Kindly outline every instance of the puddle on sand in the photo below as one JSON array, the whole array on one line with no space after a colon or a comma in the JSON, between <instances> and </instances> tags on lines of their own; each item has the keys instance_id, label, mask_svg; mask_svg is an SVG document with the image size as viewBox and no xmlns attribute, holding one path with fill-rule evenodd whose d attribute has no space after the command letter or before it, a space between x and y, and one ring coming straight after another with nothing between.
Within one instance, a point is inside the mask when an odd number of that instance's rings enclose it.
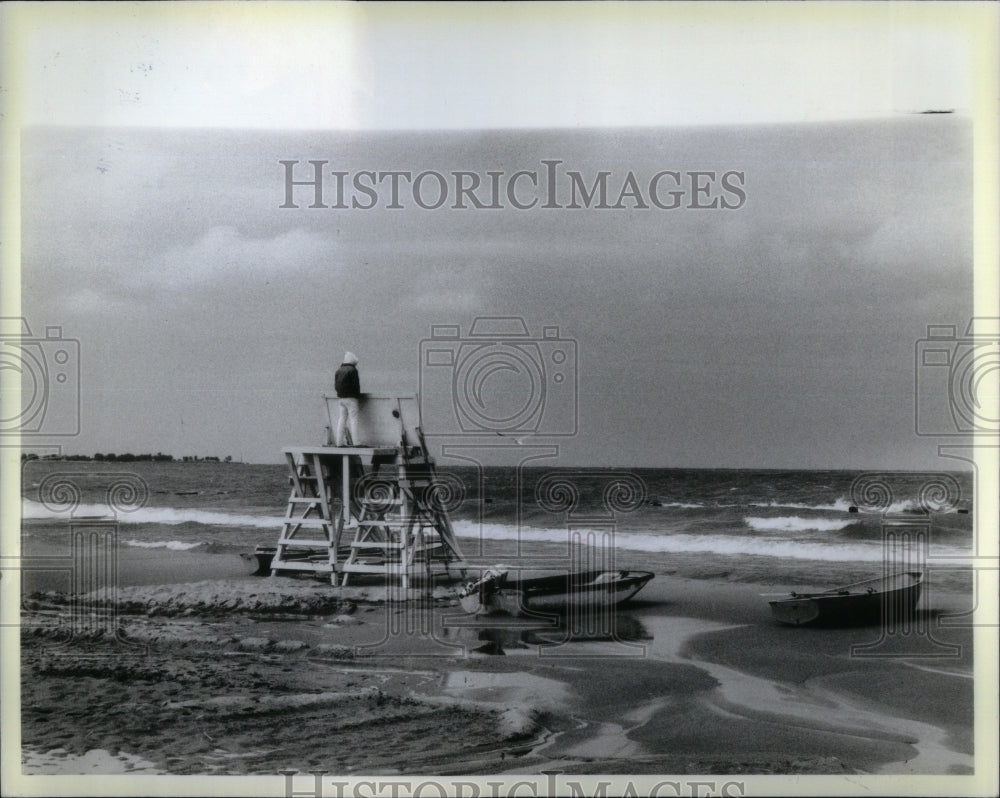
<instances>
[{"instance_id":1,"label":"puddle on sand","mask_svg":"<svg viewBox=\"0 0 1000 798\"><path fill-rule=\"evenodd\" d=\"M718 631L739 626L712 623L700 619L659 617L646 620L654 639L649 648L652 655L665 661L691 664L706 671L719 682L717 708L741 716L772 716L784 723L791 723L807 728L883 740L893 740L911 745L918 751L918 756L906 762L902 772L932 774L961 773L974 766L973 757L950 749L943 742L948 738L945 730L932 725L873 711L841 694L810 684L795 687L747 674L733 668L706 661L681 657L680 652L688 639L694 634ZM900 773L900 762L893 762L884 766L879 772Z\"/></svg>"},{"instance_id":2,"label":"puddle on sand","mask_svg":"<svg viewBox=\"0 0 1000 798\"><path fill-rule=\"evenodd\" d=\"M644 652L643 643L650 639L650 634L642 622L632 615L618 612L595 619L576 619L568 622L555 616L537 619L496 616L482 619L482 623L464 624L451 630L453 640L466 647L467 651L486 655L539 654L543 649L547 652L558 647L565 647L568 655L572 646L580 645L578 652L583 655L599 654L600 645L627 645L639 654Z\"/></svg>"}]
</instances>

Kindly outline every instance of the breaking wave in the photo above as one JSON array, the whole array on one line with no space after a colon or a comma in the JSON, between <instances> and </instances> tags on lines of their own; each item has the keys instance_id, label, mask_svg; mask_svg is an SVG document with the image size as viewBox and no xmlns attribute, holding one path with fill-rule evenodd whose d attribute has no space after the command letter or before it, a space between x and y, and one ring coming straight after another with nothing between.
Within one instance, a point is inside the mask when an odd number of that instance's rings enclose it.
<instances>
[{"instance_id":1,"label":"breaking wave","mask_svg":"<svg viewBox=\"0 0 1000 798\"><path fill-rule=\"evenodd\" d=\"M192 508L153 507L140 507L134 511L117 513L116 520L121 524L152 524L175 525L190 523L218 526L277 528L281 526L283 520L281 516L240 514L217 510L207 510ZM56 511L32 500L22 499L22 518L35 520L56 519L64 519L69 517L68 511ZM74 516L108 516L108 507L104 504L80 504L75 508Z\"/></svg>"},{"instance_id":2,"label":"breaking wave","mask_svg":"<svg viewBox=\"0 0 1000 798\"><path fill-rule=\"evenodd\" d=\"M169 541L149 541L127 540L124 545L143 548L164 548L172 550L183 551L192 549L204 545L200 542L186 542L173 540Z\"/></svg>"},{"instance_id":3,"label":"breaking wave","mask_svg":"<svg viewBox=\"0 0 1000 798\"><path fill-rule=\"evenodd\" d=\"M780 516L778 517L745 517L746 524L752 529L760 531L835 531L843 529L856 521L850 518L845 519L816 517L812 518L796 516Z\"/></svg>"},{"instance_id":4,"label":"breaking wave","mask_svg":"<svg viewBox=\"0 0 1000 798\"><path fill-rule=\"evenodd\" d=\"M456 536L490 541L507 540L557 544L565 546L573 542L594 545L613 545L616 549L654 553L707 553L737 556L753 555L788 559L848 562L878 562L884 555L881 540L845 542L841 541L793 540L786 537L770 537L739 535L668 534L653 534L634 532L621 532L610 536L606 530L578 528L572 530L523 527L519 529L513 525L466 522L457 522L454 526ZM931 554L941 556L969 556L966 548L943 546L931 546Z\"/></svg>"}]
</instances>

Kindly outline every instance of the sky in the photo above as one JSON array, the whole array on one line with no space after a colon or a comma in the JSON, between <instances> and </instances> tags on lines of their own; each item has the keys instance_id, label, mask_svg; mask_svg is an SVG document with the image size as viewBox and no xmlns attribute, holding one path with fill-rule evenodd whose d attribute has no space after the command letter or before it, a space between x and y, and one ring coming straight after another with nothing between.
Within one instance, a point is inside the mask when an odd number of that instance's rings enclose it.
<instances>
[{"instance_id":1,"label":"sky","mask_svg":"<svg viewBox=\"0 0 1000 798\"><path fill-rule=\"evenodd\" d=\"M720 16L687 6L647 11L601 5L570 15L552 5L514 15L502 8L432 7L418 18L409 9L301 6L268 15L242 4L183 11L63 7L43 24L24 26L17 53L21 89L13 106L20 126L21 310L37 340L51 324L79 342L79 382L50 397L54 420L78 391L80 434L39 440L73 452L157 452L278 462L282 446L322 442L323 401L345 348L358 353L364 391L420 393L430 442L555 443L563 465L765 468L925 468L937 466L936 440L914 434L915 351L931 323L964 326L973 312L974 48L963 27L944 23L933 7L829 8L726 7ZM384 181L375 208L310 208L313 188L293 187L296 208L286 207L285 160L308 177L308 160L326 160L325 204L332 204L334 170L351 181L364 171L428 173L425 205L461 170L483 181L478 196L491 205L488 173L501 173L500 208L452 207L424 209L405 183L399 208L390 208ZM629 198L618 208L541 208L545 198L522 177L513 198L541 199L524 211L502 189L516 171L534 172L544 186L546 162L556 160L561 206L571 204L572 171L588 186L606 172L612 205L630 174L649 208ZM528 333L514 345L469 334L477 317L522 319ZM661 209L648 201L651 177L667 170L688 181L679 208ZM737 207L699 208L690 173L712 173L708 195ZM473 379L498 423L468 424ZM427 350L453 352L451 365L431 365ZM504 422L522 405L532 410L522 425ZM440 341L439 326L459 327L458 336ZM504 352L506 368L489 367Z\"/></svg>"}]
</instances>

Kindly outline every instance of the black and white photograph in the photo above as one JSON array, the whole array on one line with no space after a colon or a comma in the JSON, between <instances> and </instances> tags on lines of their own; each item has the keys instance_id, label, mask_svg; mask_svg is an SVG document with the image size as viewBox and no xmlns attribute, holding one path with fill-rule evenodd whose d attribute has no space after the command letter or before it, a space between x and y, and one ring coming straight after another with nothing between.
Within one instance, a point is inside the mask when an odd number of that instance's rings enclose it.
<instances>
[{"instance_id":1,"label":"black and white photograph","mask_svg":"<svg viewBox=\"0 0 1000 798\"><path fill-rule=\"evenodd\" d=\"M462 796L997 795L997 639L1000 316L998 285L998 5L989 3L26 3L0 7L2 168L2 556L0 560L0 778L3 795Z\"/></svg>"}]
</instances>

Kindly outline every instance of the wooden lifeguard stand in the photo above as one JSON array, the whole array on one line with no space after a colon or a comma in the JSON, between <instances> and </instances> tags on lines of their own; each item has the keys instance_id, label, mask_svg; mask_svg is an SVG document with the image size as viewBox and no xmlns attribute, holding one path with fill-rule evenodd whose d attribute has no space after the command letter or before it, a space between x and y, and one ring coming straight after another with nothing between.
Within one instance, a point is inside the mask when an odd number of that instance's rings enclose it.
<instances>
[{"instance_id":1,"label":"wooden lifeguard stand","mask_svg":"<svg viewBox=\"0 0 1000 798\"><path fill-rule=\"evenodd\" d=\"M297 571L330 574L331 584L347 584L351 574L379 574L398 579L401 588L408 588L411 579L456 571L464 576L467 566L459 548L445 507L439 500L436 470L420 428L419 407L415 396L365 394L360 401L359 436L365 445L336 447L330 438L339 412L336 396L324 395L329 421L326 445L284 448L292 488L270 573Z\"/></svg>"}]
</instances>

